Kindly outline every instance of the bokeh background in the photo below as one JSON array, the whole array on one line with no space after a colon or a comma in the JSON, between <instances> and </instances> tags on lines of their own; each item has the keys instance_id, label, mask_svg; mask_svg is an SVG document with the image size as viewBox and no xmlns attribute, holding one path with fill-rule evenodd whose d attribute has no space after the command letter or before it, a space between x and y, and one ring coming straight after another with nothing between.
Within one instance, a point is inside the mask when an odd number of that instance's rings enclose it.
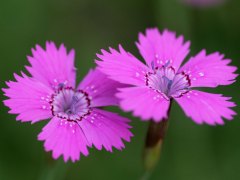
<instances>
[{"instance_id":1,"label":"bokeh background","mask_svg":"<svg viewBox=\"0 0 240 180\"><path fill-rule=\"evenodd\" d=\"M180 0L100 0L11 0L0 2L0 87L6 87L4 81L13 79L13 72L20 72L27 63L26 55L31 53L29 49L37 43L45 47L45 40L52 40L59 44L64 42L68 49L74 48L76 52L76 65L78 69L78 80L80 80L94 64L95 54L101 49L110 46L117 47L119 42L127 49L139 57L139 54L134 44L137 39L138 32L143 31L148 27L157 27L161 29L167 28L183 35L192 42L191 51L192 56L203 48L209 52L220 51L233 60L231 63L239 67L240 63L240 0L230 0L215 6L198 7L185 4ZM142 149L144 145L145 136L148 124L132 117L130 113L120 113L132 119L133 132L135 135L131 143L126 143L126 148L122 152L116 151L112 154L105 151L90 150L90 157L82 157L78 163L64 163L62 159L51 161L51 154L44 151L42 142L37 141L37 135L46 122L35 124L15 122L15 116L7 113L8 109L0 102L0 180L73 180L77 179L88 180L102 179L106 180L139 179L143 175L142 160ZM198 126L186 116L175 103L171 113L169 129L165 141L160 162L152 175L151 179L156 180L162 179L167 180L240 180L240 124L238 115L233 121L226 122L225 126L212 127L205 125ZM215 88L213 91L233 96L233 100L239 104L239 85L237 81L233 86ZM121 112L118 108L113 108L114 111ZM0 92L1 102L4 98ZM240 113L236 106L235 110Z\"/></svg>"}]
</instances>

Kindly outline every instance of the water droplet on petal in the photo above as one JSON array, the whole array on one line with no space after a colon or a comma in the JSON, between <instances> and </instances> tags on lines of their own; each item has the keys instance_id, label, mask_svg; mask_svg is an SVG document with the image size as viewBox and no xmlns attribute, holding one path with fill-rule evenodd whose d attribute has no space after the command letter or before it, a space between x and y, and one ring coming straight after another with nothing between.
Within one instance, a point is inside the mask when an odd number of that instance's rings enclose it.
<instances>
[{"instance_id":1,"label":"water droplet on petal","mask_svg":"<svg viewBox=\"0 0 240 180\"><path fill-rule=\"evenodd\" d=\"M203 71L202 73L201 71L199 74L200 77L203 77L204 75Z\"/></svg>"},{"instance_id":2,"label":"water droplet on petal","mask_svg":"<svg viewBox=\"0 0 240 180\"><path fill-rule=\"evenodd\" d=\"M47 109L47 107L48 106L44 105L43 104L42 109Z\"/></svg>"},{"instance_id":3,"label":"water droplet on petal","mask_svg":"<svg viewBox=\"0 0 240 180\"><path fill-rule=\"evenodd\" d=\"M140 75L137 71L136 73L136 77L139 77Z\"/></svg>"}]
</instances>

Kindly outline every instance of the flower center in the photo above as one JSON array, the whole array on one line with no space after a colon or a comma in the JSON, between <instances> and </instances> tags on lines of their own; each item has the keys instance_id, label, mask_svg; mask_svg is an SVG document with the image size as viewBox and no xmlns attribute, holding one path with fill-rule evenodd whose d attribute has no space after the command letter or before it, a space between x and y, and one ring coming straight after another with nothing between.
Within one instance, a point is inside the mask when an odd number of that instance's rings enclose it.
<instances>
[{"instance_id":1,"label":"flower center","mask_svg":"<svg viewBox=\"0 0 240 180\"><path fill-rule=\"evenodd\" d=\"M57 117L71 121L78 121L82 120L82 118L90 113L90 101L89 97L87 93L81 90L79 90L75 91L74 89L70 88L62 88L54 95L53 95L51 103L52 114Z\"/></svg>"},{"instance_id":2,"label":"flower center","mask_svg":"<svg viewBox=\"0 0 240 180\"><path fill-rule=\"evenodd\" d=\"M155 90L160 93L168 100L173 97L180 97L185 93L189 91L189 88L191 84L189 77L184 73L175 73L175 69L172 67L165 67L163 66L159 68L155 68L154 72L148 72L146 75L146 85L151 88Z\"/></svg>"}]
</instances>

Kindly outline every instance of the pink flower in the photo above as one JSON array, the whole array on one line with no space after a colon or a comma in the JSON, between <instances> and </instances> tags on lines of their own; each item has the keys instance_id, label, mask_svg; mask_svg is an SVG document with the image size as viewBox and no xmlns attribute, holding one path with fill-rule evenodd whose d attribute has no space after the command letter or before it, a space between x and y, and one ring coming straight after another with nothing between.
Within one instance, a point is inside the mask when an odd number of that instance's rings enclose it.
<instances>
[{"instance_id":1,"label":"pink flower","mask_svg":"<svg viewBox=\"0 0 240 180\"><path fill-rule=\"evenodd\" d=\"M27 57L31 65L25 67L33 77L29 77L22 72L22 76L14 74L16 82L11 81L7 82L8 88L3 90L9 99L3 103L11 109L9 113L14 114L18 114L17 120L24 122L30 122L34 123L46 119L51 118L50 122L45 126L37 139L44 141L44 146L46 151L53 151L53 158L56 159L62 155L65 162L70 158L73 162L80 159L80 153L86 156L89 154L87 147L91 147L94 145L99 151L103 147L108 151L112 152L112 146L120 150L125 147L122 140L130 141L131 133L129 130L128 119L121 117L114 113L108 112L98 108L104 106L117 105L118 101L114 96L117 87L121 87L118 82L107 79L106 76L97 70L91 70L77 87L75 87L76 73L76 69L74 66L74 52L72 49L68 54L63 44L58 50L53 42L46 42L46 51L37 45L36 50L32 48L33 57Z\"/></svg>"},{"instance_id":2,"label":"pink flower","mask_svg":"<svg viewBox=\"0 0 240 180\"><path fill-rule=\"evenodd\" d=\"M229 97L225 97L220 94L214 94L195 90L195 87L216 87L220 85L227 85L232 84L237 76L234 72L236 71L236 67L227 65L232 61L229 59L224 59L224 56L217 52L207 55L205 50L200 51L196 56L192 57L181 67L183 61L189 53L190 42L184 42L183 36L176 37L175 33L170 31L166 30L161 33L156 29L146 29L146 35L139 33L139 40L137 46L146 63L144 64L131 54L119 46L119 51L110 48L110 53L102 49L102 54L97 55L100 60L96 61L100 70L106 74L112 79L130 85L130 87L120 88L117 95L120 99L120 106L125 111L132 111L134 116L140 117L144 120L148 120L152 119L158 122L167 117L170 104L170 100L174 99L183 109L187 116L191 117L198 124L206 123L210 125L220 124L224 124L223 118L231 120L236 113L230 108L235 106L235 103L231 102Z\"/></svg>"}]
</instances>

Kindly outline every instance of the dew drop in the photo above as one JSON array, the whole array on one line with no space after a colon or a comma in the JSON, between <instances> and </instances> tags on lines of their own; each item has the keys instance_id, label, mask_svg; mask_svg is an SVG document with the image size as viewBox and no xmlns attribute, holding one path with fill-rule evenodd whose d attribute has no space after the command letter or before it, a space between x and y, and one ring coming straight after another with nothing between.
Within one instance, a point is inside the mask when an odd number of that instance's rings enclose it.
<instances>
[{"instance_id":1,"label":"dew drop","mask_svg":"<svg viewBox=\"0 0 240 180\"><path fill-rule=\"evenodd\" d=\"M48 106L44 105L43 104L42 109L47 109L47 107Z\"/></svg>"},{"instance_id":2,"label":"dew drop","mask_svg":"<svg viewBox=\"0 0 240 180\"><path fill-rule=\"evenodd\" d=\"M155 54L155 58L158 59L159 57L159 55L157 54Z\"/></svg>"},{"instance_id":3,"label":"dew drop","mask_svg":"<svg viewBox=\"0 0 240 180\"><path fill-rule=\"evenodd\" d=\"M94 89L95 86L93 85L92 84L91 89Z\"/></svg>"},{"instance_id":4,"label":"dew drop","mask_svg":"<svg viewBox=\"0 0 240 180\"><path fill-rule=\"evenodd\" d=\"M73 135L75 132L75 130L72 130Z\"/></svg>"},{"instance_id":5,"label":"dew drop","mask_svg":"<svg viewBox=\"0 0 240 180\"><path fill-rule=\"evenodd\" d=\"M190 95L187 95L187 98L190 98Z\"/></svg>"},{"instance_id":6,"label":"dew drop","mask_svg":"<svg viewBox=\"0 0 240 180\"><path fill-rule=\"evenodd\" d=\"M194 78L191 79L194 80L194 81L198 79L194 77Z\"/></svg>"},{"instance_id":7,"label":"dew drop","mask_svg":"<svg viewBox=\"0 0 240 180\"><path fill-rule=\"evenodd\" d=\"M140 75L137 71L135 75L137 76L135 77L137 77L141 76Z\"/></svg>"},{"instance_id":8,"label":"dew drop","mask_svg":"<svg viewBox=\"0 0 240 180\"><path fill-rule=\"evenodd\" d=\"M92 123L94 123L94 121L92 120L89 121Z\"/></svg>"},{"instance_id":9,"label":"dew drop","mask_svg":"<svg viewBox=\"0 0 240 180\"><path fill-rule=\"evenodd\" d=\"M203 71L202 73L201 71L199 74L200 77L203 77L204 75Z\"/></svg>"}]
</instances>

